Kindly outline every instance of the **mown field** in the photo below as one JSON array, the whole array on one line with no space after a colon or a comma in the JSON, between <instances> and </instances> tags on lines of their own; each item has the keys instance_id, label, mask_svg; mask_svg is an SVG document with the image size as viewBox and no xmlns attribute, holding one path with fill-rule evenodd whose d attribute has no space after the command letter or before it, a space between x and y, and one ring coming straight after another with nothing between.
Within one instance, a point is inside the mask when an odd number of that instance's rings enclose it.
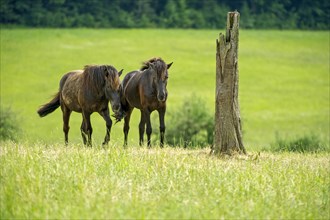
<instances>
[{"instance_id":1,"label":"mown field","mask_svg":"<svg viewBox=\"0 0 330 220\"><path fill-rule=\"evenodd\" d=\"M240 30L239 60L240 80L239 98L243 123L243 138L249 155L230 158L209 157L209 149L189 150L168 147L161 149L156 146L151 150L137 147L139 114L137 110L132 117L128 148L123 149L122 121L113 127L111 144L106 148L100 148L105 132L105 123L96 113L92 118L94 149L86 148L82 145L80 133L81 115L72 113L68 147L63 144L62 117L60 109L45 118L39 118L36 111L40 105L46 103L57 90L60 77L68 71L81 68L87 64L112 64L118 69L124 69L124 74L140 67L142 61L154 56L161 56L167 62L174 62L169 72L168 92L168 113L176 110L183 100L193 94L202 98L213 115L214 109L215 79L215 40L220 32L215 30L71 29L1 29L1 107L9 107L17 114L21 135L16 143L0 141L0 202L1 218L159 218L239 218L328 219L330 210L330 160L327 152L313 154L285 153L270 153L262 150L271 148L277 135L287 139L313 134L329 147L329 32L287 31L256 31Z\"/></svg>"}]
</instances>

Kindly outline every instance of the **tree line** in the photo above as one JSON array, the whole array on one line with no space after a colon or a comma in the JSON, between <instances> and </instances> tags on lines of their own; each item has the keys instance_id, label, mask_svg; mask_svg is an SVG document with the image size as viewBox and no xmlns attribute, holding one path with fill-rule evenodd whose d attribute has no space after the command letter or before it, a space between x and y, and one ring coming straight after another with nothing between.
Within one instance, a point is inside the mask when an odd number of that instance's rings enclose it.
<instances>
[{"instance_id":1,"label":"tree line","mask_svg":"<svg viewBox=\"0 0 330 220\"><path fill-rule=\"evenodd\" d=\"M84 1L80 0L1 0L1 7L0 20L1 26L46 27L59 27L63 28L80 27L105 28L188 28L205 29L224 28L228 11L238 10L241 15L240 27L247 29L306 29L329 30L329 24L330 0L274 0L270 1L262 0L88 0Z\"/></svg>"}]
</instances>

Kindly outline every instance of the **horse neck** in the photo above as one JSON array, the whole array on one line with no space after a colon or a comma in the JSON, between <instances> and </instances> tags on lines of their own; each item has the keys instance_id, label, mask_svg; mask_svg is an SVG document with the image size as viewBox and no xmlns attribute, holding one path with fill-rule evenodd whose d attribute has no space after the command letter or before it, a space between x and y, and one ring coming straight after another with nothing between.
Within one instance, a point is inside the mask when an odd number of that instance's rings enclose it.
<instances>
[{"instance_id":1,"label":"horse neck","mask_svg":"<svg viewBox=\"0 0 330 220\"><path fill-rule=\"evenodd\" d=\"M148 69L146 70L142 73L144 75L141 77L146 78L146 82L148 83L146 83L150 88L154 89L152 77L152 73L154 73Z\"/></svg>"},{"instance_id":2,"label":"horse neck","mask_svg":"<svg viewBox=\"0 0 330 220\"><path fill-rule=\"evenodd\" d=\"M94 83L96 82L89 83L85 83L87 82L83 83L83 90L87 93L95 97L98 97L99 98L104 96L105 95L104 86L99 86L95 84Z\"/></svg>"}]
</instances>

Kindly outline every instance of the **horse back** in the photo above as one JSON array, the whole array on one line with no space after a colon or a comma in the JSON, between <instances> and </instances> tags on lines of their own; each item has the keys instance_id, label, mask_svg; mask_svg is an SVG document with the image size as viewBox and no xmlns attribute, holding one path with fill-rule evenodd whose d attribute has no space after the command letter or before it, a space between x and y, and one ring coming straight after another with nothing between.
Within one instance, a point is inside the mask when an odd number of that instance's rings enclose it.
<instances>
[{"instance_id":1,"label":"horse back","mask_svg":"<svg viewBox=\"0 0 330 220\"><path fill-rule=\"evenodd\" d=\"M60 90L61 92L63 88L68 78L69 78L76 74L81 73L82 73L82 70L75 70L67 73L63 76L62 77L60 81Z\"/></svg>"},{"instance_id":2,"label":"horse back","mask_svg":"<svg viewBox=\"0 0 330 220\"><path fill-rule=\"evenodd\" d=\"M129 72L128 75L127 73L121 83L123 89L124 88L125 88L132 77L139 73L139 71L131 71L133 72Z\"/></svg>"}]
</instances>

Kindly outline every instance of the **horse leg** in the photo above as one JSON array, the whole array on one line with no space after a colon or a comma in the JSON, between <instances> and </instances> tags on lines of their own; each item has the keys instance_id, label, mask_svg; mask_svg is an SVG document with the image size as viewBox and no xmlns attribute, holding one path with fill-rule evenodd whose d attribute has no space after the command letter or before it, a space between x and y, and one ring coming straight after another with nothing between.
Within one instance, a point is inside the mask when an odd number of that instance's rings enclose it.
<instances>
[{"instance_id":1,"label":"horse leg","mask_svg":"<svg viewBox=\"0 0 330 220\"><path fill-rule=\"evenodd\" d=\"M85 122L83 118L81 126L81 133L83 140L84 145L86 145L87 141L87 140L86 136L87 132L85 128Z\"/></svg>"},{"instance_id":2,"label":"horse leg","mask_svg":"<svg viewBox=\"0 0 330 220\"><path fill-rule=\"evenodd\" d=\"M145 118L145 111L141 110L140 109L141 113L141 116L139 126L139 145L142 146L144 142L144 133L146 121Z\"/></svg>"},{"instance_id":3,"label":"horse leg","mask_svg":"<svg viewBox=\"0 0 330 220\"><path fill-rule=\"evenodd\" d=\"M151 147L151 140L152 128L150 118L150 113L148 110L146 113L146 129L147 139L147 143L148 147Z\"/></svg>"},{"instance_id":4,"label":"horse leg","mask_svg":"<svg viewBox=\"0 0 330 220\"><path fill-rule=\"evenodd\" d=\"M126 116L124 118L124 125L123 129L124 135L124 147L128 146L127 145L127 140L128 134L130 127L129 125L131 114L133 110L131 107L126 113Z\"/></svg>"},{"instance_id":5,"label":"horse leg","mask_svg":"<svg viewBox=\"0 0 330 220\"><path fill-rule=\"evenodd\" d=\"M158 110L159 115L160 131L160 146L162 147L164 146L164 142L165 128L165 116L166 108L163 108Z\"/></svg>"},{"instance_id":6,"label":"horse leg","mask_svg":"<svg viewBox=\"0 0 330 220\"><path fill-rule=\"evenodd\" d=\"M87 146L92 146L92 142L91 138L93 130L91 125L90 116L91 114L87 112L84 112L83 110L83 116L85 124L84 129L85 127L84 131L85 129L87 136Z\"/></svg>"},{"instance_id":7,"label":"horse leg","mask_svg":"<svg viewBox=\"0 0 330 220\"><path fill-rule=\"evenodd\" d=\"M70 130L69 122L70 116L72 111L64 105L61 106L61 107L63 115L63 130L65 138L65 143L67 146L68 142L68 138L69 128Z\"/></svg>"},{"instance_id":8,"label":"horse leg","mask_svg":"<svg viewBox=\"0 0 330 220\"><path fill-rule=\"evenodd\" d=\"M103 117L103 118L106 122L106 135L103 143L101 144L103 145L107 145L110 140L110 135L112 124L112 120L110 118L109 112L109 108L106 109L98 113Z\"/></svg>"}]
</instances>

